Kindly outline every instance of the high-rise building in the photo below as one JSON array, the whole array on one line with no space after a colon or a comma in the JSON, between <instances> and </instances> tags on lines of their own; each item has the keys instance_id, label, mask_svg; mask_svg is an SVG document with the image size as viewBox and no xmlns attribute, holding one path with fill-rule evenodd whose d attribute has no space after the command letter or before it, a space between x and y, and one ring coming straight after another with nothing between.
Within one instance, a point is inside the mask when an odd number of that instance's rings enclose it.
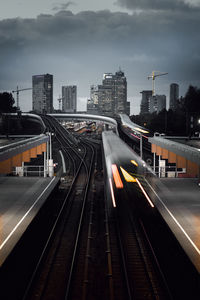
<instances>
[{"instance_id":1,"label":"high-rise building","mask_svg":"<svg viewBox=\"0 0 200 300\"><path fill-rule=\"evenodd\" d=\"M93 103L93 104L98 105L98 96L99 98L98 91L98 86L92 85L90 88L90 98Z\"/></svg>"},{"instance_id":2,"label":"high-rise building","mask_svg":"<svg viewBox=\"0 0 200 300\"><path fill-rule=\"evenodd\" d=\"M126 113L129 117L130 113L130 101L127 101L126 106Z\"/></svg>"},{"instance_id":3,"label":"high-rise building","mask_svg":"<svg viewBox=\"0 0 200 300\"><path fill-rule=\"evenodd\" d=\"M149 113L149 101L150 101L149 99L152 95L152 90L145 90L141 92L142 96L142 98L140 108L140 113L142 114Z\"/></svg>"},{"instance_id":4,"label":"high-rise building","mask_svg":"<svg viewBox=\"0 0 200 300\"><path fill-rule=\"evenodd\" d=\"M87 113L90 114L98 115L99 113L99 109L98 104L95 104L93 99L88 99L87 102Z\"/></svg>"},{"instance_id":5,"label":"high-rise building","mask_svg":"<svg viewBox=\"0 0 200 300\"><path fill-rule=\"evenodd\" d=\"M64 112L73 113L77 111L77 86L73 85L71 86L62 86L62 111Z\"/></svg>"},{"instance_id":6,"label":"high-rise building","mask_svg":"<svg viewBox=\"0 0 200 300\"><path fill-rule=\"evenodd\" d=\"M99 109L100 113L105 115L112 116L113 116L120 113L128 113L126 112L130 109L127 109L128 104L127 103L127 83L126 78L121 70L120 70L114 74L110 73L106 73L103 75L103 79L102 83L103 84L98 86L98 99Z\"/></svg>"},{"instance_id":7,"label":"high-rise building","mask_svg":"<svg viewBox=\"0 0 200 300\"><path fill-rule=\"evenodd\" d=\"M99 111L99 95L98 86L92 85L90 88L90 99L87 100L87 113L92 114L96 114L96 115L100 114Z\"/></svg>"},{"instance_id":8,"label":"high-rise building","mask_svg":"<svg viewBox=\"0 0 200 300\"><path fill-rule=\"evenodd\" d=\"M38 113L52 113L53 111L53 75L47 74L43 74L45 75L33 75L32 78L32 105L33 111L37 112Z\"/></svg>"},{"instance_id":9,"label":"high-rise building","mask_svg":"<svg viewBox=\"0 0 200 300\"><path fill-rule=\"evenodd\" d=\"M164 109L166 109L166 96L164 95L154 95L156 96L151 96L149 99L149 112L151 113L155 112L158 113Z\"/></svg>"},{"instance_id":10,"label":"high-rise building","mask_svg":"<svg viewBox=\"0 0 200 300\"><path fill-rule=\"evenodd\" d=\"M178 102L179 96L179 85L175 83L172 83L170 86L170 99L169 108L173 110L176 110Z\"/></svg>"}]
</instances>

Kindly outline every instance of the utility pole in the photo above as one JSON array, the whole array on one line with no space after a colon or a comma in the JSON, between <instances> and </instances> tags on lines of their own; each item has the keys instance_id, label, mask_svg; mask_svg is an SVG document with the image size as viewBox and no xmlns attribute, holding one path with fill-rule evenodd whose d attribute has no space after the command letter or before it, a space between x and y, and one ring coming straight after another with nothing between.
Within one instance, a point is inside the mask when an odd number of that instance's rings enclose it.
<instances>
[{"instance_id":1,"label":"utility pole","mask_svg":"<svg viewBox=\"0 0 200 300\"><path fill-rule=\"evenodd\" d=\"M19 89L17 85L17 89L12 91L12 93L16 93L17 97L16 95L17 108L18 112L20 110L19 103L19 92L28 90L32 90L32 88Z\"/></svg>"},{"instance_id":2,"label":"utility pole","mask_svg":"<svg viewBox=\"0 0 200 300\"><path fill-rule=\"evenodd\" d=\"M156 95L155 94L155 78L159 76L162 76L167 74L169 73L162 73L159 71L152 71L152 74L148 76L148 79L152 78L152 96Z\"/></svg>"}]
</instances>

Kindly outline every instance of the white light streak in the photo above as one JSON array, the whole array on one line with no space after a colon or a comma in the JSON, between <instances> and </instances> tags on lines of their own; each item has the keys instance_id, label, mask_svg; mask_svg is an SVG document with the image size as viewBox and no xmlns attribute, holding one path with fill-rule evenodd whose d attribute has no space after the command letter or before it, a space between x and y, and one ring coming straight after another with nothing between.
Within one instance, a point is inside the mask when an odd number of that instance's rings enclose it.
<instances>
[{"instance_id":1,"label":"white light streak","mask_svg":"<svg viewBox=\"0 0 200 300\"><path fill-rule=\"evenodd\" d=\"M159 196L153 188L148 182L149 181L146 181L149 186L155 194L165 208L174 221L178 226L181 230L192 245L200 256L200 251L199 249L189 236L183 228L178 221L167 207L163 202Z\"/></svg>"},{"instance_id":2,"label":"white light streak","mask_svg":"<svg viewBox=\"0 0 200 300\"><path fill-rule=\"evenodd\" d=\"M112 183L112 181L110 177L109 180L110 186L112 199L113 205L113 207L116 207L116 204L114 194Z\"/></svg>"},{"instance_id":3,"label":"white light streak","mask_svg":"<svg viewBox=\"0 0 200 300\"><path fill-rule=\"evenodd\" d=\"M20 220L13 229L7 237L2 243L0 246L0 251L3 248L10 238L14 233L19 226L30 212L36 204L40 199L45 192L53 181L54 179L55 181L55 177L54 176L52 180L51 180L47 186L40 195L34 203L29 209L26 213Z\"/></svg>"},{"instance_id":4,"label":"white light streak","mask_svg":"<svg viewBox=\"0 0 200 300\"><path fill-rule=\"evenodd\" d=\"M150 199L146 192L137 178L136 179L136 180L138 184L145 196L152 208L153 206L154 208L154 205Z\"/></svg>"}]
</instances>

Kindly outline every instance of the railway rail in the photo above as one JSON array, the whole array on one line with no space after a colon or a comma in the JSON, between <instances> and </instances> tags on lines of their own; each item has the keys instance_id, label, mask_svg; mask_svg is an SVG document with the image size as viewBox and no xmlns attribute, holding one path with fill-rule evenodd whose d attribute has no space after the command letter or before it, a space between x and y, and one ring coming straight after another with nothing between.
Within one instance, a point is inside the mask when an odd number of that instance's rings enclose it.
<instances>
[{"instance_id":1,"label":"railway rail","mask_svg":"<svg viewBox=\"0 0 200 300\"><path fill-rule=\"evenodd\" d=\"M138 203L142 203L142 194L136 190L127 188L127 192L120 190L116 193L117 204L116 208L111 207L105 184L106 174L102 158L101 144L86 137L75 137L67 131L53 118L44 117L45 122L50 131L54 131L53 142L53 155L58 155L58 150L62 149L63 154L67 168L66 177L71 178L67 185L62 182L57 190L47 202L40 212L23 239L17 254L22 257L21 262L33 261L18 280L16 272L16 281L14 289L9 291L5 299L22 300L34 300L61 299L70 300L79 299L84 300L103 299L107 300L138 299L172 299L164 277L150 241L149 232L144 229L146 225L141 218L139 210L133 199L137 199ZM18 258L16 253L10 263L10 270ZM19 293L15 293L18 287Z\"/></svg>"}]
</instances>

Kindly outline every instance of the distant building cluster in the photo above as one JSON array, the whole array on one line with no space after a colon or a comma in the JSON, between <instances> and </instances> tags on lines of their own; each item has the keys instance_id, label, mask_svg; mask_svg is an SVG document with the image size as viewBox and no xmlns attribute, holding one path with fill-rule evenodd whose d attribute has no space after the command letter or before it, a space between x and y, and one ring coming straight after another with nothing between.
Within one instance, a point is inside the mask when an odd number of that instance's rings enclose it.
<instances>
[{"instance_id":1,"label":"distant building cluster","mask_svg":"<svg viewBox=\"0 0 200 300\"><path fill-rule=\"evenodd\" d=\"M34 112L44 114L48 113L52 113L54 112L53 103L53 75L49 74L46 74L42 75L33 75L32 78L32 108ZM62 86L62 98L58 99L60 102L62 99L62 108L59 107L60 111L62 112L71 113L75 113L77 110L77 86L73 85L73 86L69 85L71 86Z\"/></svg>"},{"instance_id":2,"label":"distant building cluster","mask_svg":"<svg viewBox=\"0 0 200 300\"><path fill-rule=\"evenodd\" d=\"M113 117L121 113L124 113L130 116L130 102L127 101L127 81L123 71L119 70L115 74L109 73L103 74L103 79L101 84L97 85L92 85L90 88L90 99L87 100L87 113L92 114L103 115ZM33 112L44 114L54 112L53 103L53 75L49 74L45 74L41 75L32 75L32 102ZM144 90L141 92L142 96L140 110L141 114L153 113L154 112L158 113L164 109L166 109L166 95L154 95L153 90ZM77 113L77 85L66 85L62 87L62 97L58 99L59 101L59 107L58 112L71 113ZM179 96L179 85L176 83L172 83L170 87L169 109L175 110L178 108Z\"/></svg>"},{"instance_id":3,"label":"distant building cluster","mask_svg":"<svg viewBox=\"0 0 200 300\"><path fill-rule=\"evenodd\" d=\"M129 115L130 113L130 102L127 101L127 81L123 71L120 70L114 74L110 73L105 73L103 76L102 84L97 86L92 85L90 91L90 98L87 102L87 112L91 114L96 114L114 117L115 116L120 113L125 113Z\"/></svg>"},{"instance_id":4,"label":"distant building cluster","mask_svg":"<svg viewBox=\"0 0 200 300\"><path fill-rule=\"evenodd\" d=\"M110 73L105 73L103 76L102 84L96 86L92 84L90 91L90 98L87 102L87 112L91 114L96 114L114 117L115 116L120 113L130 114L130 102L127 101L127 81L123 71L120 70L114 74ZM33 111L43 114L53 112L53 75L47 74L42 75L36 75L32 76L33 104ZM70 113L75 113L77 110L77 86L73 85L62 86L62 97L58 99L59 101L59 112Z\"/></svg>"},{"instance_id":5,"label":"distant building cluster","mask_svg":"<svg viewBox=\"0 0 200 300\"><path fill-rule=\"evenodd\" d=\"M145 90L141 92L142 96L140 108L140 113L142 114L151 113L155 112L158 113L164 109L166 109L166 96L164 95L152 95L152 90ZM178 106L179 96L179 85L175 83L172 83L170 86L170 94L169 105L169 109L176 110Z\"/></svg>"}]
</instances>

